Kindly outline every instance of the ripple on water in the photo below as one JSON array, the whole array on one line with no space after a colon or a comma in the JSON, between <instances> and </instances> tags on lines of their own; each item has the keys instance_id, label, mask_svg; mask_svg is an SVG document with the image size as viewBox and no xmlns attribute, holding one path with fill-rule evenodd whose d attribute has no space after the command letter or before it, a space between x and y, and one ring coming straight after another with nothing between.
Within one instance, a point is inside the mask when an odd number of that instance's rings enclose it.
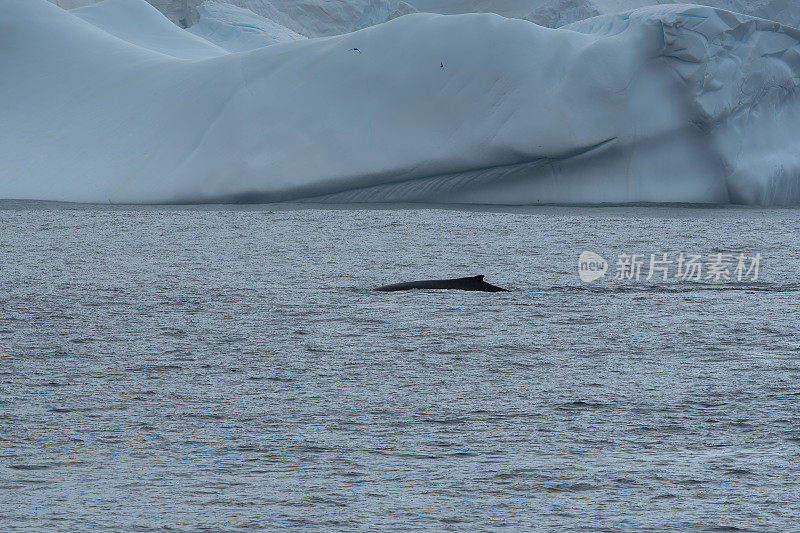
<instances>
[{"instance_id":1,"label":"ripple on water","mask_svg":"<svg viewBox=\"0 0 800 533\"><path fill-rule=\"evenodd\" d=\"M0 530L367 530L611 530L615 531L794 530L800 518L797 494L799 433L797 295L800 290L796 210L667 208L349 209L309 209L305 206L171 207L41 207L18 202L0 210L0 468ZM763 253L762 278L748 283L617 282L611 274L594 284L582 284L575 271L578 254L593 249L610 260L617 254L692 250L704 253ZM480 273L514 290L501 296L424 290L387 297L369 289L394 280L453 277Z\"/></svg>"}]
</instances>

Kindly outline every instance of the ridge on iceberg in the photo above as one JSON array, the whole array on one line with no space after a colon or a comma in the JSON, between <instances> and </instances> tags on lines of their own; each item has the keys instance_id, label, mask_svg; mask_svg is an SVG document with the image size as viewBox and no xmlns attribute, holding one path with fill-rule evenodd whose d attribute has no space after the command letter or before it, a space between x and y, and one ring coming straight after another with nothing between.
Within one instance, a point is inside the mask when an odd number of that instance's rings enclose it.
<instances>
[{"instance_id":1,"label":"ridge on iceberg","mask_svg":"<svg viewBox=\"0 0 800 533\"><path fill-rule=\"evenodd\" d=\"M678 5L639 9L624 15L602 16L559 30L486 14L451 16L413 14L347 35L277 44L252 51L193 61L180 60L116 38L44 0L4 0L3 46L0 50L0 98L14 104L0 109L0 198L98 202L187 202L272 201L314 198L319 201L434 202L501 204L667 202L770 204L800 204L800 150L798 89L800 65L800 32L779 24L706 7Z\"/></svg>"},{"instance_id":2,"label":"ridge on iceberg","mask_svg":"<svg viewBox=\"0 0 800 533\"><path fill-rule=\"evenodd\" d=\"M104 0L91 5L71 10L70 13L86 21L109 34L136 45L180 59L203 59L225 55L227 51L174 25L155 8L144 0Z\"/></svg>"}]
</instances>

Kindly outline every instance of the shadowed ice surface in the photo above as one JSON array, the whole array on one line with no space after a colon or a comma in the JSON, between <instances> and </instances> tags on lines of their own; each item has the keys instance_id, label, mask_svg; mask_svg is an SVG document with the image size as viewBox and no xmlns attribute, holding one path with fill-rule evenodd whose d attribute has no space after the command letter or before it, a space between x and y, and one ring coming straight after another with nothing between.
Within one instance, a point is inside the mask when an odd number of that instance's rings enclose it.
<instances>
[{"instance_id":1,"label":"shadowed ice surface","mask_svg":"<svg viewBox=\"0 0 800 533\"><path fill-rule=\"evenodd\" d=\"M662 208L539 208L497 211L426 209L311 209L302 207L105 208L5 202L0 210L0 530L128 530L369 529L727 530L789 530L800 521L800 385L798 210ZM587 286L577 278L577 256L588 249L613 262L619 253L762 253L761 279L756 283L620 282L609 278ZM493 294L438 291L376 293L371 287L411 279L458 277L477 274L514 292Z\"/></svg>"}]
</instances>

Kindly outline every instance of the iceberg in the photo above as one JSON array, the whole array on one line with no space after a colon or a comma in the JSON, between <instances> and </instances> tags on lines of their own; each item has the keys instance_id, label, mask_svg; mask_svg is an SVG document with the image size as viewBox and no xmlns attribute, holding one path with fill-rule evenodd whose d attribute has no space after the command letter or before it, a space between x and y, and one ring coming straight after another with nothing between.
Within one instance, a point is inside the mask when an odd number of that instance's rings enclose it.
<instances>
[{"instance_id":1,"label":"iceberg","mask_svg":"<svg viewBox=\"0 0 800 533\"><path fill-rule=\"evenodd\" d=\"M401 0L226 0L226 3L233 4L274 21L306 37L332 36L353 31L369 24L376 24L416 10ZM190 3L200 4L206 0L186 0ZM173 2L177 0L159 0Z\"/></svg>"},{"instance_id":2,"label":"iceberg","mask_svg":"<svg viewBox=\"0 0 800 533\"><path fill-rule=\"evenodd\" d=\"M187 30L231 52L239 52L251 50L283 42L288 42L305 39L305 37L269 19L259 16L248 10L220 2L207 2L198 7L199 21Z\"/></svg>"},{"instance_id":3,"label":"iceberg","mask_svg":"<svg viewBox=\"0 0 800 533\"><path fill-rule=\"evenodd\" d=\"M328 36L350 32L368 23L379 23L416 10L401 0L224 0L222 3L248 10L257 15L268 19L297 33L306 37ZM197 22L204 5L209 0L147 0L172 21L183 28L191 27ZM58 2L71 1L90 1L88 0L54 0Z\"/></svg>"},{"instance_id":4,"label":"iceberg","mask_svg":"<svg viewBox=\"0 0 800 533\"><path fill-rule=\"evenodd\" d=\"M60 7L64 9L73 9L93 4L101 0L48 0L51 2Z\"/></svg>"},{"instance_id":5,"label":"iceberg","mask_svg":"<svg viewBox=\"0 0 800 533\"><path fill-rule=\"evenodd\" d=\"M543 26L554 28L558 28L573 22L590 18L603 14L591 0L551 0L548 2L544 3L522 18ZM625 11L625 9L621 9L618 11Z\"/></svg>"},{"instance_id":6,"label":"iceberg","mask_svg":"<svg viewBox=\"0 0 800 533\"><path fill-rule=\"evenodd\" d=\"M150 27L141 20L110 33L44 0L2 0L0 63L0 124L0 198L112 203L162 203L309 200L325 202L417 202L493 204L675 202L716 204L793 205L800 203L800 103L800 31L777 23L713 8L690 5L664 5L593 18L556 30L490 14L456 15L412 14L345 35L280 43L249 51L192 59L163 53L142 37Z\"/></svg>"},{"instance_id":7,"label":"iceberg","mask_svg":"<svg viewBox=\"0 0 800 533\"><path fill-rule=\"evenodd\" d=\"M598 15L611 14L625 12L655 4L675 4L674 0L493 0L489 2L482 0L407 0L420 11L448 14L458 14L472 12L493 12L507 17L522 18L549 27L558 27ZM795 0L695 0L694 3L776 21L795 27L800 26L800 3Z\"/></svg>"},{"instance_id":8,"label":"iceberg","mask_svg":"<svg viewBox=\"0 0 800 533\"><path fill-rule=\"evenodd\" d=\"M174 25L155 8L145 1L117 0L105 0L102 2L71 10L71 13L110 34L128 42L150 50L183 59L201 59L215 57L226 54L227 51Z\"/></svg>"}]
</instances>

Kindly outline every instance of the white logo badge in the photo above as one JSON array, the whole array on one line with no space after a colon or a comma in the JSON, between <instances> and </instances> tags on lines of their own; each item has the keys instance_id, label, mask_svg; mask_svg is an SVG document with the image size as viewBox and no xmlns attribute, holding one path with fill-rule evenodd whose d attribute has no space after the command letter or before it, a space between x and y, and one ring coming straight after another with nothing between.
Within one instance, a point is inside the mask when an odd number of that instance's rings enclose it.
<instances>
[{"instance_id":1,"label":"white logo badge","mask_svg":"<svg viewBox=\"0 0 800 533\"><path fill-rule=\"evenodd\" d=\"M578 272L580 279L584 282L589 283L597 280L604 276L608 269L608 264L602 256L590 251L585 251L580 254L578 264Z\"/></svg>"}]
</instances>

